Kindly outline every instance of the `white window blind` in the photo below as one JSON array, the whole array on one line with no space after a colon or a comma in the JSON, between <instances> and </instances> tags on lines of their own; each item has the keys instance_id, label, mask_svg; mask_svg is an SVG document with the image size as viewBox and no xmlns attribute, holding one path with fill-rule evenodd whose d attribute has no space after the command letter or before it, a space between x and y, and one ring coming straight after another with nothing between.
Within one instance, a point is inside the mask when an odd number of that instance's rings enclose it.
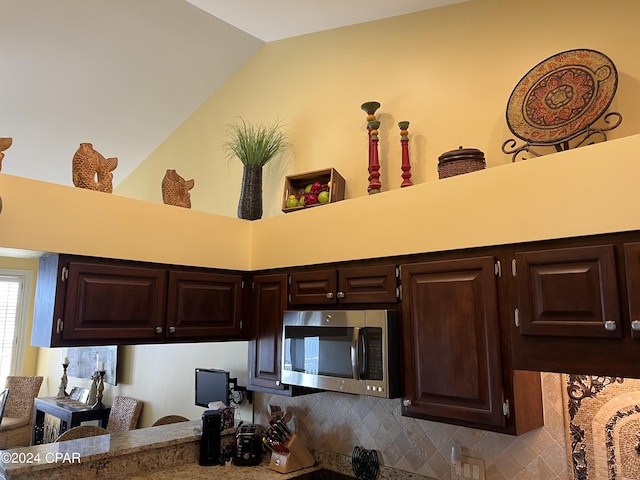
<instances>
[{"instance_id":1,"label":"white window blind","mask_svg":"<svg viewBox=\"0 0 640 480\"><path fill-rule=\"evenodd\" d=\"M24 342L24 315L26 308L25 276L19 275L7 275L5 271L0 273L0 386L4 384L4 379L9 375L18 374L22 364L22 350L21 346Z\"/></svg>"}]
</instances>

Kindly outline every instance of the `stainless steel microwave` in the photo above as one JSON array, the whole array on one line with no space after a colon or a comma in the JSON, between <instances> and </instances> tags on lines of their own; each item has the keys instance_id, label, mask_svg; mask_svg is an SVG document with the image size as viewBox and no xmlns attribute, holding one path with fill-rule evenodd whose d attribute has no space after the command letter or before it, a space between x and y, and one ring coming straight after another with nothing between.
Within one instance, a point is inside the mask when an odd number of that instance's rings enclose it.
<instances>
[{"instance_id":1,"label":"stainless steel microwave","mask_svg":"<svg viewBox=\"0 0 640 480\"><path fill-rule=\"evenodd\" d=\"M392 310L332 310L328 311L285 311L283 319L281 381L286 384L325 390L390 398L401 397L401 384L399 350L399 322L397 312Z\"/></svg>"}]
</instances>

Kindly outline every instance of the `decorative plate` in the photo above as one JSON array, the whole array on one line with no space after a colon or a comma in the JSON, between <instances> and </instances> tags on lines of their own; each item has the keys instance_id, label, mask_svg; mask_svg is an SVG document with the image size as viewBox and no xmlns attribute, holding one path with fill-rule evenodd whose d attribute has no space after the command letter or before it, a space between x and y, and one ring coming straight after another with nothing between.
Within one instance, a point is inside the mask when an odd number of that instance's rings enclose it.
<instances>
[{"instance_id":1,"label":"decorative plate","mask_svg":"<svg viewBox=\"0 0 640 480\"><path fill-rule=\"evenodd\" d=\"M556 144L573 137L595 122L608 108L615 94L617 87L617 71L612 61L606 55L593 50L579 49L559 53L543 61L534 67L521 79L512 92L508 102L506 113L507 124L514 135L528 142L538 144Z\"/></svg>"}]
</instances>

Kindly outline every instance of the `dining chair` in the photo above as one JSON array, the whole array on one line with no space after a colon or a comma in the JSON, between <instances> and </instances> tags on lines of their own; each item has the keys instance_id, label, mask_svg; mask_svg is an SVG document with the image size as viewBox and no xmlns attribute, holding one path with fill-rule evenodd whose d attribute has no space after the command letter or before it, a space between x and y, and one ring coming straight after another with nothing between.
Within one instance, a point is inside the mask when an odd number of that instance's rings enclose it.
<instances>
[{"instance_id":1,"label":"dining chair","mask_svg":"<svg viewBox=\"0 0 640 480\"><path fill-rule=\"evenodd\" d=\"M108 434L110 432L106 429L96 425L80 425L65 431L56 438L55 442L59 442L64 441L101 435Z\"/></svg>"},{"instance_id":2,"label":"dining chair","mask_svg":"<svg viewBox=\"0 0 640 480\"><path fill-rule=\"evenodd\" d=\"M183 416L179 415L169 415L161 417L152 424L152 426L157 426L164 425L189 421L189 419Z\"/></svg>"},{"instance_id":3,"label":"dining chair","mask_svg":"<svg viewBox=\"0 0 640 480\"><path fill-rule=\"evenodd\" d=\"M140 417L144 402L130 397L122 396L116 396L113 400L106 428L109 433L113 433L131 430L136 428Z\"/></svg>"},{"instance_id":4,"label":"dining chair","mask_svg":"<svg viewBox=\"0 0 640 480\"><path fill-rule=\"evenodd\" d=\"M43 376L7 376L6 383L3 414L0 423L0 449L6 449L21 446L29 446L31 443L33 423L33 412L34 400L38 395L43 380Z\"/></svg>"}]
</instances>

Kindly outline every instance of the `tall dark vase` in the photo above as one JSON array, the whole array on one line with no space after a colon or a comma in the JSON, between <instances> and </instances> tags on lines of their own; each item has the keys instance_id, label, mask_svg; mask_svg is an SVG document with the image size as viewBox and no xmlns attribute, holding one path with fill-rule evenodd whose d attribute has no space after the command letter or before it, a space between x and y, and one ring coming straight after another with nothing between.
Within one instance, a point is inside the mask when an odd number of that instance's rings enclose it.
<instances>
[{"instance_id":1,"label":"tall dark vase","mask_svg":"<svg viewBox=\"0 0 640 480\"><path fill-rule=\"evenodd\" d=\"M262 166L258 165L249 164L244 166L241 192L238 207L238 218L250 220L260 219L263 213L262 202Z\"/></svg>"}]
</instances>

